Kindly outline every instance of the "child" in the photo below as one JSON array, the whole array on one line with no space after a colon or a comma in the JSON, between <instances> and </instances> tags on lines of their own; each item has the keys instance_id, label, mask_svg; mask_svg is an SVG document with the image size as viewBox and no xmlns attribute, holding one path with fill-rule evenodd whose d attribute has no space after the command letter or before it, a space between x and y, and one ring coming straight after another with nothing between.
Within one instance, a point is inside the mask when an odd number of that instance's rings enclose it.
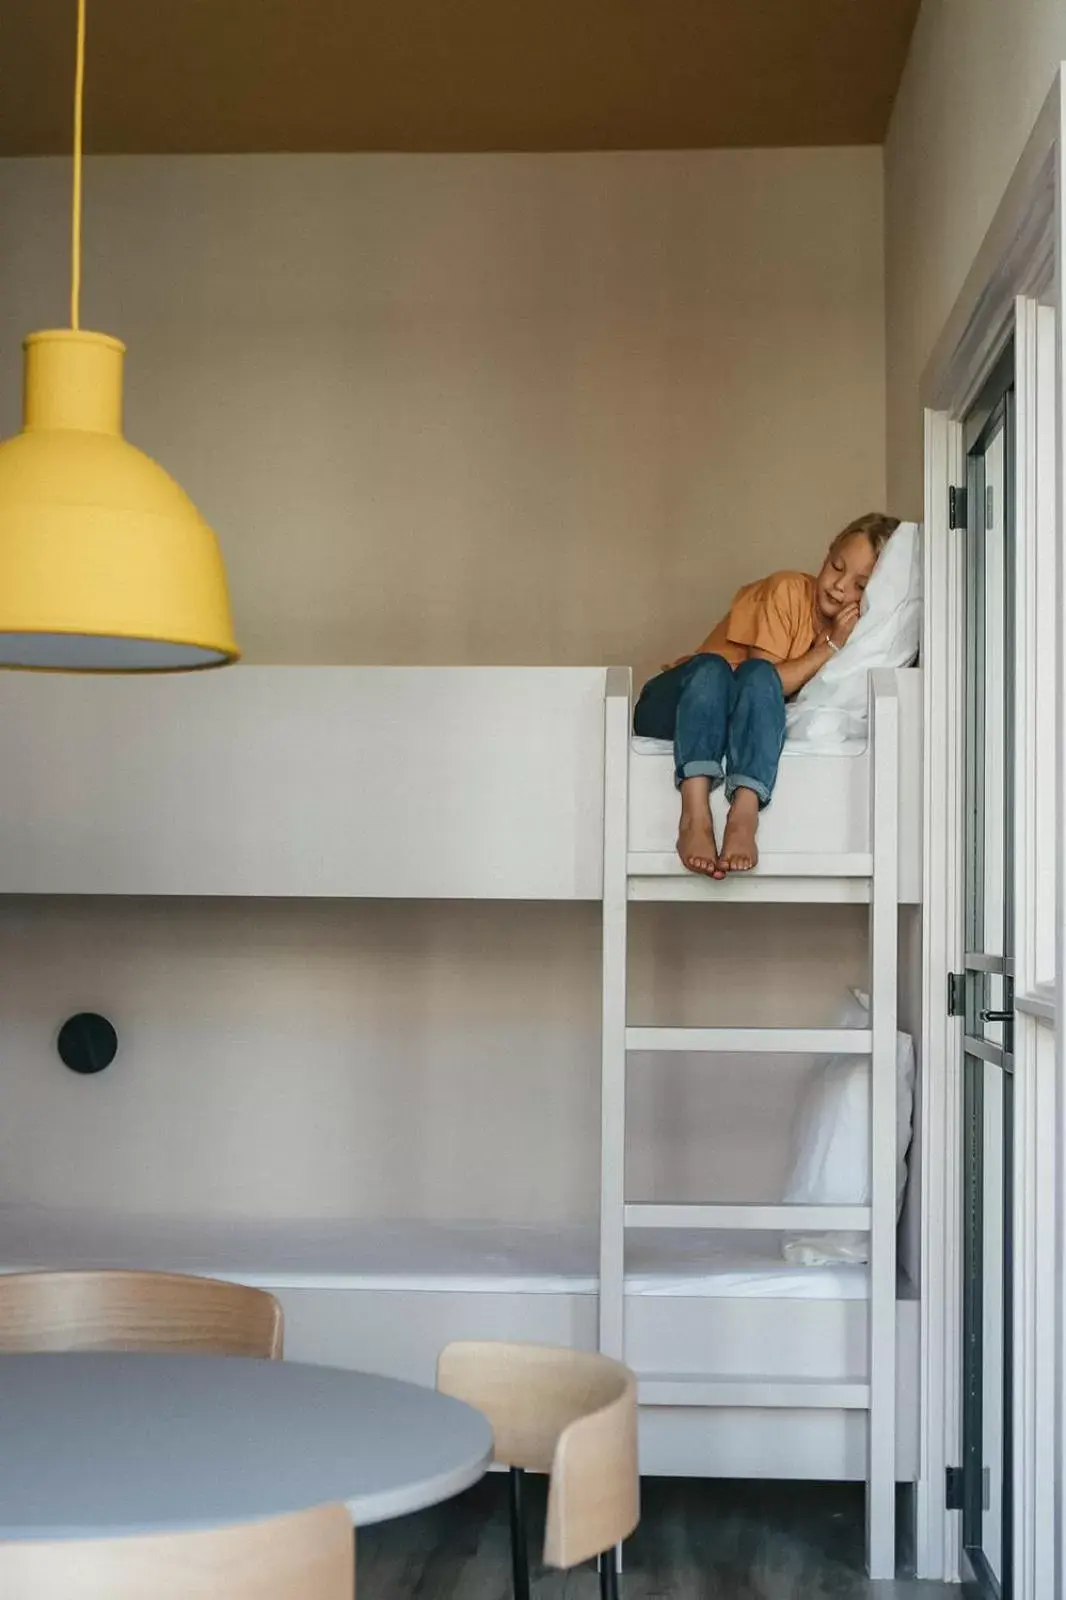
<instances>
[{"instance_id":1,"label":"child","mask_svg":"<svg viewBox=\"0 0 1066 1600\"><path fill-rule=\"evenodd\" d=\"M749 871L757 864L756 834L759 810L770 802L785 737L785 705L847 641L859 618L861 597L880 553L899 524L897 518L870 513L849 524L832 542L818 576L782 571L739 590L725 616L694 655L682 659L645 684L635 709L634 728L638 735L673 741L681 810L677 852L688 870L721 880L728 872ZM720 852L717 846L710 811L710 791L724 781L730 811Z\"/></svg>"}]
</instances>

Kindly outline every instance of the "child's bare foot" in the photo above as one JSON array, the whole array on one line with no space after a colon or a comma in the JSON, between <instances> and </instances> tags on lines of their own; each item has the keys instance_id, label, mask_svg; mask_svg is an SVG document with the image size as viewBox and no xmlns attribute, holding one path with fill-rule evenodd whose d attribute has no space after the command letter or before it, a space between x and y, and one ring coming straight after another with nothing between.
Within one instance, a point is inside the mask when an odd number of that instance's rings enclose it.
<instances>
[{"instance_id":1,"label":"child's bare foot","mask_svg":"<svg viewBox=\"0 0 1066 1600\"><path fill-rule=\"evenodd\" d=\"M744 872L752 870L758 863L758 852L756 841L759 811L759 797L751 790L743 788L737 790L731 803L721 851L719 855L719 867L724 872Z\"/></svg>"},{"instance_id":2,"label":"child's bare foot","mask_svg":"<svg viewBox=\"0 0 1066 1600\"><path fill-rule=\"evenodd\" d=\"M678 854L684 866L692 872L720 879L725 875L720 865L718 851L710 811L711 780L707 777L697 776L683 781L681 785L682 808L677 847Z\"/></svg>"},{"instance_id":3,"label":"child's bare foot","mask_svg":"<svg viewBox=\"0 0 1066 1600\"><path fill-rule=\"evenodd\" d=\"M708 811L703 817L683 814L679 826L677 850L683 865L692 872L712 877L723 877L724 873L720 867L712 820Z\"/></svg>"}]
</instances>

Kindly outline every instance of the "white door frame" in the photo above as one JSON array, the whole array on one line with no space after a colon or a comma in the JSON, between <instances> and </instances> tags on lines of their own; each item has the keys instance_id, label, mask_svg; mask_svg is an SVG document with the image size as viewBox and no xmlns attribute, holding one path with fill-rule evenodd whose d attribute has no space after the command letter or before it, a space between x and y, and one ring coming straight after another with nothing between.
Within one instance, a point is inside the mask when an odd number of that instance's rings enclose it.
<instances>
[{"instance_id":1,"label":"white door frame","mask_svg":"<svg viewBox=\"0 0 1066 1600\"><path fill-rule=\"evenodd\" d=\"M945 1470L961 1461L961 1343L962 1235L960 1146L962 1064L959 1025L946 1017L947 981L962 957L963 599L962 536L948 527L948 489L966 482L962 422L1012 335L1017 339L1017 527L1023 529L1038 497L1062 528L1062 422L1052 443L1056 469L1048 508L1047 436L1037 490L1035 399L1053 364L1053 387L1062 395L1061 337L1062 181L1063 73L1061 69L970 273L923 376L921 397L925 410L924 842L922 1088L921 1476L917 1496L917 1567L919 1576L955 1580L961 1571L961 1517L945 1509ZM1054 1496L1047 1493L1048 1455L1061 1459L1062 1426L1055 1412L1062 1319L1056 1315L1058 1346L1049 1346L1046 1295L1039 1295L1032 1243L1038 1207L1048 1201L1047 1140L1037 1163L1017 1163L1015 1203L1017 1338L1015 1353L1015 1600L1044 1600L1063 1591L1055 1582L1055 1525L1062 1522L1059 1472ZM1023 917L1028 917L1034 836L1024 821L1037 804L1025 777L1025 756L1037 735L1026 707L1027 675L1018 671L1019 829L1015 873ZM1058 841L1063 853L1063 693L1058 696ZM1062 683L1062 561L1057 576L1058 683ZM1055 1081L1065 1084L1062 1036L1056 1029ZM1061 1225L1056 1262L1056 1312L1062 1304ZM1063 943L1060 914L1055 985L1063 985ZM1034 989L1031 968L1017 987ZM1057 863L1061 911L1063 863Z\"/></svg>"}]
</instances>

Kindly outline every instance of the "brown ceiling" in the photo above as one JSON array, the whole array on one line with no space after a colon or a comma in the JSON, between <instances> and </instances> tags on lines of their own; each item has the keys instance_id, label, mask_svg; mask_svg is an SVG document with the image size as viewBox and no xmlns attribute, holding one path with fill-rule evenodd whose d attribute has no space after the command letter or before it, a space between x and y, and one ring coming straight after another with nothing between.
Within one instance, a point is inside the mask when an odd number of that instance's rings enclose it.
<instances>
[{"instance_id":1,"label":"brown ceiling","mask_svg":"<svg viewBox=\"0 0 1066 1600\"><path fill-rule=\"evenodd\" d=\"M559 150L875 144L882 139L920 0L89 0L86 135L89 149L110 152ZM0 154L53 153L68 149L75 0L0 0Z\"/></svg>"}]
</instances>

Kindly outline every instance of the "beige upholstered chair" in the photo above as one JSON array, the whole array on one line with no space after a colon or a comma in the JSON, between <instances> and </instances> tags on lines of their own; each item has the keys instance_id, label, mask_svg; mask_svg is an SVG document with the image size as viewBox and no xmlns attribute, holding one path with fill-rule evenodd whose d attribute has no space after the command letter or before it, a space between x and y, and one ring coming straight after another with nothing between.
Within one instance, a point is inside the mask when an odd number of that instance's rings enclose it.
<instances>
[{"instance_id":1,"label":"beige upholstered chair","mask_svg":"<svg viewBox=\"0 0 1066 1600\"><path fill-rule=\"evenodd\" d=\"M277 1300L262 1290L210 1279L162 1273L129 1271L58 1271L0 1275L0 1349L3 1353L114 1350L238 1355L276 1359L282 1356L283 1320Z\"/></svg>"},{"instance_id":2,"label":"beige upholstered chair","mask_svg":"<svg viewBox=\"0 0 1066 1600\"><path fill-rule=\"evenodd\" d=\"M7 1600L194 1600L352 1600L354 1589L354 1540L350 1517L342 1506L327 1506L257 1523L177 1534L170 1533L106 1539L0 1543L0 1594Z\"/></svg>"},{"instance_id":3,"label":"beige upholstered chair","mask_svg":"<svg viewBox=\"0 0 1066 1600\"><path fill-rule=\"evenodd\" d=\"M602 1595L608 1600L617 1595L616 1546L632 1533L639 1520L636 1379L628 1367L599 1355L567 1349L519 1344L468 1342L449 1345L438 1360L438 1389L481 1410L493 1427L496 1461L511 1468L511 1529L515 1600L529 1600L529 1575L522 1502L523 1470L550 1475L543 1561L550 1566L567 1569L598 1556Z\"/></svg>"}]
</instances>

